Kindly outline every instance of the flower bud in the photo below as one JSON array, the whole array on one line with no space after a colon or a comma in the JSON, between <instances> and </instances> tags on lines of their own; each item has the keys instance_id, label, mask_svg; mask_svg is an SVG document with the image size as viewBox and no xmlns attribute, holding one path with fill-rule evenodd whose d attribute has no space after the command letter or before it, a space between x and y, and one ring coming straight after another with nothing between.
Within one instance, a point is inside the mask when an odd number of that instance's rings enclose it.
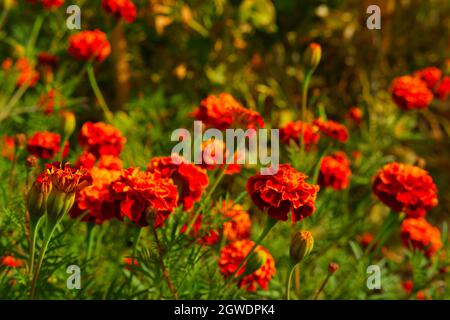
<instances>
[{"instance_id":1,"label":"flower bud","mask_svg":"<svg viewBox=\"0 0 450 320\"><path fill-rule=\"evenodd\" d=\"M26 145L27 141L26 135L22 133L20 133L15 135L15 145L20 147L24 147Z\"/></svg>"},{"instance_id":2,"label":"flower bud","mask_svg":"<svg viewBox=\"0 0 450 320\"><path fill-rule=\"evenodd\" d=\"M304 67L309 70L315 70L319 63L321 59L322 52L320 44L316 43L311 43L306 49L304 53L303 59Z\"/></svg>"},{"instance_id":3,"label":"flower bud","mask_svg":"<svg viewBox=\"0 0 450 320\"><path fill-rule=\"evenodd\" d=\"M35 168L37 165L37 161L38 161L37 157L33 155L29 155L26 159L26 162L25 163L28 168Z\"/></svg>"},{"instance_id":4,"label":"flower bud","mask_svg":"<svg viewBox=\"0 0 450 320\"><path fill-rule=\"evenodd\" d=\"M258 250L254 252L253 252L249 258L246 264L245 270L242 275L245 276L252 274L258 270L265 264L267 260L267 256L264 250Z\"/></svg>"},{"instance_id":5,"label":"flower bud","mask_svg":"<svg viewBox=\"0 0 450 320\"><path fill-rule=\"evenodd\" d=\"M290 258L296 263L301 262L303 258L307 257L312 250L313 249L314 241L312 234L308 231L299 231L301 232L296 232L292 238L290 248Z\"/></svg>"},{"instance_id":6,"label":"flower bud","mask_svg":"<svg viewBox=\"0 0 450 320\"><path fill-rule=\"evenodd\" d=\"M40 175L33 184L30 189L27 195L26 203L30 216L30 222L35 225L41 216L45 214L46 210L46 205L49 194L52 189L52 185L48 177L44 175Z\"/></svg>"},{"instance_id":7,"label":"flower bud","mask_svg":"<svg viewBox=\"0 0 450 320\"><path fill-rule=\"evenodd\" d=\"M75 193L66 193L55 188L53 188L49 195L47 201L47 211L48 217L50 221L55 222L63 216L69 212L73 205L75 200Z\"/></svg>"},{"instance_id":8,"label":"flower bud","mask_svg":"<svg viewBox=\"0 0 450 320\"><path fill-rule=\"evenodd\" d=\"M339 268L339 265L336 263L330 263L328 266L328 270L330 274L334 274Z\"/></svg>"},{"instance_id":9,"label":"flower bud","mask_svg":"<svg viewBox=\"0 0 450 320\"><path fill-rule=\"evenodd\" d=\"M75 129L76 125L76 120L75 115L71 112L64 111L60 113L60 114L62 118L62 123L63 137L67 138L71 136Z\"/></svg>"}]
</instances>

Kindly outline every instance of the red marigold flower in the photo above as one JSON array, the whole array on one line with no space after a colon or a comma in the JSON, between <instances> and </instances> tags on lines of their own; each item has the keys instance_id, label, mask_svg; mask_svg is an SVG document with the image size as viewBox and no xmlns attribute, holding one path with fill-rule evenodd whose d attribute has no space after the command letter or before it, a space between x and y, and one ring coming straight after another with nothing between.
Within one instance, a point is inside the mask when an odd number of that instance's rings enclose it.
<instances>
[{"instance_id":1,"label":"red marigold flower","mask_svg":"<svg viewBox=\"0 0 450 320\"><path fill-rule=\"evenodd\" d=\"M444 77L435 90L435 92L434 92L436 97L441 100L446 100L447 98L450 94L450 78L449 76L445 76L447 77Z\"/></svg>"},{"instance_id":2,"label":"red marigold flower","mask_svg":"<svg viewBox=\"0 0 450 320\"><path fill-rule=\"evenodd\" d=\"M340 142L345 142L349 139L349 134L347 128L343 125L334 121L329 120L327 121L324 120L319 118L320 119L315 119L313 123L315 125L319 128L319 131L323 133L329 137Z\"/></svg>"},{"instance_id":3,"label":"red marigold flower","mask_svg":"<svg viewBox=\"0 0 450 320\"><path fill-rule=\"evenodd\" d=\"M22 266L23 265L22 261L12 256L8 256L10 255L2 257L1 261L1 265L11 268L17 268Z\"/></svg>"},{"instance_id":4,"label":"red marigold flower","mask_svg":"<svg viewBox=\"0 0 450 320\"><path fill-rule=\"evenodd\" d=\"M124 265L125 263L125 268L126 270L130 270L132 265L135 267L138 267L139 265L138 259L130 257L124 257L123 260Z\"/></svg>"},{"instance_id":5,"label":"red marigold flower","mask_svg":"<svg viewBox=\"0 0 450 320\"><path fill-rule=\"evenodd\" d=\"M301 136L303 132L303 139L305 146L306 150L310 150L314 146L316 146L320 137L319 130L317 126L312 125L305 123L301 121L291 122L287 123L284 127L280 129L280 138L284 143L289 144L291 140L299 144L301 143Z\"/></svg>"},{"instance_id":6,"label":"red marigold flower","mask_svg":"<svg viewBox=\"0 0 450 320\"><path fill-rule=\"evenodd\" d=\"M219 261L220 272L227 278L233 275L234 273L250 251L254 244L252 241L246 239L233 242L221 249ZM275 273L275 262L271 254L266 249L259 245L254 251L265 256L265 262L259 269L248 275L246 275L239 279L238 285L240 288L244 288L248 291L256 291L258 285L264 290L268 288L268 284L274 275ZM237 277L241 276L245 271L247 263L236 273Z\"/></svg>"},{"instance_id":7,"label":"red marigold flower","mask_svg":"<svg viewBox=\"0 0 450 320\"><path fill-rule=\"evenodd\" d=\"M84 151L78 158L76 162L75 163L75 167L81 168L90 169L94 167L97 159L93 154L87 151Z\"/></svg>"},{"instance_id":8,"label":"red marigold flower","mask_svg":"<svg viewBox=\"0 0 450 320\"><path fill-rule=\"evenodd\" d=\"M115 170L121 170L122 168L122 162L118 157L110 155L102 155L99 160L98 166L100 169Z\"/></svg>"},{"instance_id":9,"label":"red marigold flower","mask_svg":"<svg viewBox=\"0 0 450 320\"><path fill-rule=\"evenodd\" d=\"M427 87L432 91L440 79L442 75L442 74L441 70L435 67L426 67L426 68L419 70L414 73L414 76L420 79L426 83Z\"/></svg>"},{"instance_id":10,"label":"red marigold flower","mask_svg":"<svg viewBox=\"0 0 450 320\"><path fill-rule=\"evenodd\" d=\"M296 222L312 215L315 210L315 202L319 186L309 184L305 181L307 176L291 167L289 164L281 164L278 171L273 175L264 175L258 174L249 178L246 188L256 206L263 211L267 209L270 217L284 221L288 221L288 213L292 211L292 221Z\"/></svg>"},{"instance_id":11,"label":"red marigold flower","mask_svg":"<svg viewBox=\"0 0 450 320\"><path fill-rule=\"evenodd\" d=\"M150 160L147 167L147 172L159 172L162 178L171 178L178 187L180 197L179 202L183 204L185 210L190 210L193 206L195 202L199 201L206 188L208 185L208 177L205 170L193 164L189 163L180 156L177 164L173 162L172 157L157 157Z\"/></svg>"},{"instance_id":12,"label":"red marigold flower","mask_svg":"<svg viewBox=\"0 0 450 320\"><path fill-rule=\"evenodd\" d=\"M320 168L319 178L318 182L321 187L330 187L336 190L344 190L349 186L351 173L350 167L350 163L345 153L339 151L329 156L324 157L321 163Z\"/></svg>"},{"instance_id":13,"label":"red marigold flower","mask_svg":"<svg viewBox=\"0 0 450 320\"><path fill-rule=\"evenodd\" d=\"M39 74L32 66L29 61L25 58L19 58L16 62L14 67L17 72L18 72L17 85L20 86L28 85L29 87L33 87L38 82L39 78Z\"/></svg>"},{"instance_id":14,"label":"red marigold flower","mask_svg":"<svg viewBox=\"0 0 450 320\"><path fill-rule=\"evenodd\" d=\"M105 221L113 218L115 214L114 210L115 206L114 199L111 194L109 186L121 176L121 171L117 170L111 170L94 167L90 171L93 180L92 185L82 189L76 193L75 201L74 205L69 213L72 218L75 219L84 214L82 221L93 222L97 224L101 224Z\"/></svg>"},{"instance_id":15,"label":"red marigold flower","mask_svg":"<svg viewBox=\"0 0 450 320\"><path fill-rule=\"evenodd\" d=\"M29 153L39 158L44 159L52 159L59 153L60 149L61 142L61 138L59 134L46 131L42 132L36 132L28 141L27 149ZM65 149L68 147L65 145Z\"/></svg>"},{"instance_id":16,"label":"red marigold flower","mask_svg":"<svg viewBox=\"0 0 450 320\"><path fill-rule=\"evenodd\" d=\"M54 162L54 163L46 165L45 175L51 180L52 188L52 192L54 190L68 194L69 193L73 193L82 189L92 184L92 177L88 171L71 167L69 163L62 164L61 162Z\"/></svg>"},{"instance_id":17,"label":"red marigold flower","mask_svg":"<svg viewBox=\"0 0 450 320\"><path fill-rule=\"evenodd\" d=\"M133 222L140 226L147 226L151 220L154 227L157 228L164 225L164 221L177 206L178 198L178 191L172 180L161 178L160 173L143 172L136 168L129 168L124 171L120 178L111 184L111 192L116 201L117 206L118 218L122 219L126 217Z\"/></svg>"},{"instance_id":18,"label":"red marigold flower","mask_svg":"<svg viewBox=\"0 0 450 320\"><path fill-rule=\"evenodd\" d=\"M409 217L424 217L427 212L438 204L437 193L437 188L428 172L418 167L411 165L394 162L386 165L378 171L373 180L372 190L377 197L386 205L396 212L403 212Z\"/></svg>"},{"instance_id":19,"label":"red marigold flower","mask_svg":"<svg viewBox=\"0 0 450 320\"><path fill-rule=\"evenodd\" d=\"M241 205L235 204L231 201L226 201L224 200L221 207L219 207L219 212L228 220L223 223L223 235L226 239L226 240L231 242L233 241L245 239L249 237L251 228L251 222L250 215L245 211Z\"/></svg>"},{"instance_id":20,"label":"red marigold flower","mask_svg":"<svg viewBox=\"0 0 450 320\"><path fill-rule=\"evenodd\" d=\"M117 157L121 152L126 139L119 130L112 126L101 122L94 123L90 122L86 122L82 126L78 140L80 145L97 158L98 158L102 155L112 155Z\"/></svg>"},{"instance_id":21,"label":"red marigold flower","mask_svg":"<svg viewBox=\"0 0 450 320\"><path fill-rule=\"evenodd\" d=\"M39 108L43 109L44 113L48 115L50 115L53 111L55 107L58 109L62 108L65 104L65 103L61 94L58 90L52 88L45 94L40 97L38 102L37 104Z\"/></svg>"},{"instance_id":22,"label":"red marigold flower","mask_svg":"<svg viewBox=\"0 0 450 320\"><path fill-rule=\"evenodd\" d=\"M190 232L189 231L189 236L197 240L198 238L197 243L201 245L212 246L216 244L219 240L219 230L208 228L208 225L204 226L203 216L199 215L195 221ZM188 225L186 224L182 226L180 232L183 234L187 232Z\"/></svg>"},{"instance_id":23,"label":"red marigold flower","mask_svg":"<svg viewBox=\"0 0 450 320\"><path fill-rule=\"evenodd\" d=\"M414 288L413 281L411 280L407 280L402 283L402 286L404 290L407 294L411 294L413 291L413 286Z\"/></svg>"},{"instance_id":24,"label":"red marigold flower","mask_svg":"<svg viewBox=\"0 0 450 320\"><path fill-rule=\"evenodd\" d=\"M227 164L228 158L229 153L224 142L220 140L216 139L210 139L202 143L202 148L201 152L202 162L199 166L202 168L209 170L219 169L220 170ZM239 155L237 151L234 155L233 160L226 166L225 171L225 175L231 175L239 173L241 170L241 165L237 164L238 160L242 155Z\"/></svg>"},{"instance_id":25,"label":"red marigold flower","mask_svg":"<svg viewBox=\"0 0 450 320\"><path fill-rule=\"evenodd\" d=\"M404 110L419 109L427 108L432 101L433 97L433 93L427 88L427 83L423 81L418 78L410 76L403 76L394 79L391 86L391 93L394 100L397 105Z\"/></svg>"},{"instance_id":26,"label":"red marigold flower","mask_svg":"<svg viewBox=\"0 0 450 320\"><path fill-rule=\"evenodd\" d=\"M347 111L346 118L352 121L358 126L361 124L362 120L363 114L360 108L356 107L352 107L348 112Z\"/></svg>"},{"instance_id":27,"label":"red marigold flower","mask_svg":"<svg viewBox=\"0 0 450 320\"><path fill-rule=\"evenodd\" d=\"M248 128L264 127L264 121L260 114L254 111L247 109L240 104L234 97L227 93L223 93L217 96L211 95L201 101L200 106L193 112L193 116L204 123L208 126L221 130L224 130L233 127L238 127L242 126Z\"/></svg>"},{"instance_id":28,"label":"red marigold flower","mask_svg":"<svg viewBox=\"0 0 450 320\"><path fill-rule=\"evenodd\" d=\"M105 11L114 15L119 18L122 17L126 21L130 23L136 19L137 14L137 10L135 5L132 1L128 0L102 0L102 5Z\"/></svg>"},{"instance_id":29,"label":"red marigold flower","mask_svg":"<svg viewBox=\"0 0 450 320\"><path fill-rule=\"evenodd\" d=\"M439 229L435 227L430 224L423 218L408 218L403 221L401 227L401 235L403 242L404 246L414 250L416 249L424 251L425 255L430 258L434 253L442 248L441 238Z\"/></svg>"},{"instance_id":30,"label":"red marigold flower","mask_svg":"<svg viewBox=\"0 0 450 320\"><path fill-rule=\"evenodd\" d=\"M0 143L1 149L1 156L11 161L15 160L14 159L15 151L15 141L14 137L6 136L4 136L3 139L2 143Z\"/></svg>"},{"instance_id":31,"label":"red marigold flower","mask_svg":"<svg viewBox=\"0 0 450 320\"><path fill-rule=\"evenodd\" d=\"M88 30L79 32L70 36L69 39L69 46L68 51L75 59L89 61L94 59L98 62L102 62L106 57L108 57L111 51L111 47L109 42L105 33L97 29L93 31Z\"/></svg>"}]
</instances>

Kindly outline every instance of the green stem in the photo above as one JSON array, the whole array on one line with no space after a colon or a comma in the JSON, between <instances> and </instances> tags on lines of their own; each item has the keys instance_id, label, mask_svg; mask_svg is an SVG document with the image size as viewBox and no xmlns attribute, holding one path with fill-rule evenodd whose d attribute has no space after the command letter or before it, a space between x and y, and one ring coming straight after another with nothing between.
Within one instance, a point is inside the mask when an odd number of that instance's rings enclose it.
<instances>
[{"instance_id":1,"label":"green stem","mask_svg":"<svg viewBox=\"0 0 450 320\"><path fill-rule=\"evenodd\" d=\"M331 273L328 273L327 277L324 280L321 285L319 289L314 296L313 300L317 300L320 294L323 290L324 288L331 276Z\"/></svg>"},{"instance_id":2,"label":"green stem","mask_svg":"<svg viewBox=\"0 0 450 320\"><path fill-rule=\"evenodd\" d=\"M128 281L128 293L131 295L132 284L133 274L134 260L135 262L136 256L137 248L140 237L142 232L142 228L140 226L138 230L135 234L135 237L133 247L131 261L130 269L130 273Z\"/></svg>"},{"instance_id":3,"label":"green stem","mask_svg":"<svg viewBox=\"0 0 450 320\"><path fill-rule=\"evenodd\" d=\"M89 64L87 67L88 77L92 88L101 108L108 122L111 122L112 118L112 114L107 105L96 80L95 73L92 64Z\"/></svg>"},{"instance_id":4,"label":"green stem","mask_svg":"<svg viewBox=\"0 0 450 320\"><path fill-rule=\"evenodd\" d=\"M286 294L285 296L286 300L290 300L290 291L292 279L294 272L298 264L296 264L292 266L287 279L286 290Z\"/></svg>"},{"instance_id":5,"label":"green stem","mask_svg":"<svg viewBox=\"0 0 450 320\"><path fill-rule=\"evenodd\" d=\"M35 251L37 236L40 224L42 220L43 219L39 219L35 226L31 225L30 230L31 230L31 234L30 253L30 269L29 271L31 276L33 273L35 257Z\"/></svg>"}]
</instances>

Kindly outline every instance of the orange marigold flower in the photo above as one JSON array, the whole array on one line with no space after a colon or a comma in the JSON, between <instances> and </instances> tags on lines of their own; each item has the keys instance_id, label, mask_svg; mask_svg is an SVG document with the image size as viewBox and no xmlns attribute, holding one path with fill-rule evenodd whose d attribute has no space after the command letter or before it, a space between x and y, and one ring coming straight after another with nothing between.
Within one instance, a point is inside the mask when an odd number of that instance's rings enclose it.
<instances>
[{"instance_id":1,"label":"orange marigold flower","mask_svg":"<svg viewBox=\"0 0 450 320\"><path fill-rule=\"evenodd\" d=\"M129 168L124 171L120 178L111 184L111 192L116 201L118 216L119 220L125 217L140 226L148 226L150 221L155 228L163 226L164 222L177 206L178 198L178 191L172 180L161 178L160 173L143 172L136 168Z\"/></svg>"},{"instance_id":2,"label":"orange marigold flower","mask_svg":"<svg viewBox=\"0 0 450 320\"><path fill-rule=\"evenodd\" d=\"M349 186L351 173L350 166L350 162L345 154L345 153L339 151L329 156L324 157L322 161L320 166L320 170L318 182L321 187L330 187L336 190L344 190Z\"/></svg>"},{"instance_id":3,"label":"orange marigold flower","mask_svg":"<svg viewBox=\"0 0 450 320\"><path fill-rule=\"evenodd\" d=\"M424 252L427 257L431 257L435 252L442 248L442 244L441 239L440 232L438 228L433 226L427 222L424 218L407 218L402 222L401 229L401 235L403 242L405 246L414 250L416 249L424 251Z\"/></svg>"},{"instance_id":4,"label":"orange marigold flower","mask_svg":"<svg viewBox=\"0 0 450 320\"><path fill-rule=\"evenodd\" d=\"M227 278L233 274L250 251L254 244L252 241L245 239L233 242L221 249L219 261L220 272ZM248 291L256 291L257 285L263 289L267 289L270 281L275 273L275 262L271 254L266 249L259 245L254 251L265 256L265 262L260 268L248 275L246 275L239 279L238 285L240 288L244 288ZM236 273L237 277L241 276L245 271L247 263Z\"/></svg>"},{"instance_id":5,"label":"orange marigold flower","mask_svg":"<svg viewBox=\"0 0 450 320\"><path fill-rule=\"evenodd\" d=\"M114 217L116 212L114 210L115 206L114 199L111 194L109 186L121 176L121 171L117 170L111 170L94 167L90 171L93 180L91 185L77 192L75 199L75 204L69 214L74 219L84 214L82 221L93 222L99 224Z\"/></svg>"},{"instance_id":6,"label":"orange marigold flower","mask_svg":"<svg viewBox=\"0 0 450 320\"><path fill-rule=\"evenodd\" d=\"M288 221L288 213L292 211L292 221L295 222L312 215L315 210L315 202L319 186L309 184L305 181L307 176L296 170L288 164L281 164L278 171L272 175L262 175L259 173L249 178L246 188L253 201L260 210L267 210L268 214L273 218L284 221Z\"/></svg>"},{"instance_id":7,"label":"orange marigold flower","mask_svg":"<svg viewBox=\"0 0 450 320\"><path fill-rule=\"evenodd\" d=\"M228 93L223 93L217 96L211 95L201 101L200 106L193 112L193 116L198 120L200 120L208 126L221 130L224 130L233 127L242 127L251 128L264 127L264 121L260 114L244 107Z\"/></svg>"},{"instance_id":8,"label":"orange marigold flower","mask_svg":"<svg viewBox=\"0 0 450 320\"><path fill-rule=\"evenodd\" d=\"M45 175L50 179L52 187L52 191L55 190L68 194L69 193L73 193L82 189L92 184L92 178L89 172L85 170L81 170L73 167L71 167L69 163L62 164L61 162L54 162L54 163L46 165Z\"/></svg>"},{"instance_id":9,"label":"orange marigold flower","mask_svg":"<svg viewBox=\"0 0 450 320\"><path fill-rule=\"evenodd\" d=\"M75 163L75 167L81 168L90 169L94 167L97 159L93 154L87 151L84 151L78 158L76 162Z\"/></svg>"},{"instance_id":10,"label":"orange marigold flower","mask_svg":"<svg viewBox=\"0 0 450 320\"><path fill-rule=\"evenodd\" d=\"M3 139L2 143L0 144L1 148L1 156L11 161L15 160L14 159L15 151L15 141L14 137L6 136L4 136Z\"/></svg>"},{"instance_id":11,"label":"orange marigold flower","mask_svg":"<svg viewBox=\"0 0 450 320\"><path fill-rule=\"evenodd\" d=\"M432 101L433 97L433 93L427 88L427 83L418 78L410 76L403 76L394 79L391 86L391 92L393 99L398 106L404 110L419 109L427 108Z\"/></svg>"},{"instance_id":12,"label":"orange marigold flower","mask_svg":"<svg viewBox=\"0 0 450 320\"><path fill-rule=\"evenodd\" d=\"M27 148L28 152L33 155L39 158L44 159L52 159L60 152L61 139L60 135L52 132L45 131L43 132L36 132L33 136L29 138ZM66 144L64 148L66 150L62 153L66 153L64 156L68 153L68 144Z\"/></svg>"},{"instance_id":13,"label":"orange marigold flower","mask_svg":"<svg viewBox=\"0 0 450 320\"><path fill-rule=\"evenodd\" d=\"M58 109L62 108L65 104L65 103L61 94L58 90L52 88L46 93L42 95L41 96L37 104L39 108L43 109L43 112L48 115L50 115L56 107Z\"/></svg>"},{"instance_id":14,"label":"orange marigold flower","mask_svg":"<svg viewBox=\"0 0 450 320\"><path fill-rule=\"evenodd\" d=\"M377 197L386 205L396 212L403 212L409 217L424 217L427 212L438 204L437 193L437 188L428 172L418 167L411 165L394 162L386 165L378 171L373 180L372 190Z\"/></svg>"},{"instance_id":15,"label":"orange marigold flower","mask_svg":"<svg viewBox=\"0 0 450 320\"><path fill-rule=\"evenodd\" d=\"M1 265L2 265L9 268L17 268L22 266L23 265L22 261L12 256L9 255L7 256L2 257L1 261Z\"/></svg>"},{"instance_id":16,"label":"orange marigold flower","mask_svg":"<svg viewBox=\"0 0 450 320\"><path fill-rule=\"evenodd\" d=\"M119 18L122 17L126 21L130 23L136 19L137 14L137 10L135 5L132 1L128 0L102 0L102 5L105 11L114 15Z\"/></svg>"},{"instance_id":17,"label":"orange marigold flower","mask_svg":"<svg viewBox=\"0 0 450 320\"><path fill-rule=\"evenodd\" d=\"M234 241L248 238L250 235L251 226L251 222L250 215L245 211L241 205L235 204L231 201L226 201L224 200L221 207L219 207L219 212L228 220L223 223L223 235L227 241Z\"/></svg>"},{"instance_id":18,"label":"orange marigold flower","mask_svg":"<svg viewBox=\"0 0 450 320\"><path fill-rule=\"evenodd\" d=\"M317 126L319 129L319 131L323 133L327 136L331 138L340 142L345 142L349 139L349 134L347 128L343 125L334 121L329 120L327 121L319 118L314 120L313 124Z\"/></svg>"},{"instance_id":19,"label":"orange marigold flower","mask_svg":"<svg viewBox=\"0 0 450 320\"><path fill-rule=\"evenodd\" d=\"M219 169L220 170L227 164L229 152L226 147L226 145L223 141L216 139L210 139L202 143L202 153L202 163L198 165L202 168L209 170ZM237 163L239 158L243 155L241 155L235 152L232 162L227 165L225 169L225 175L231 175L239 173L241 170L241 165Z\"/></svg>"},{"instance_id":20,"label":"orange marigold flower","mask_svg":"<svg viewBox=\"0 0 450 320\"><path fill-rule=\"evenodd\" d=\"M78 140L80 145L97 158L98 158L102 155L112 155L117 157L121 152L126 139L119 130L112 126L101 122L94 123L90 122L83 123Z\"/></svg>"},{"instance_id":21,"label":"orange marigold flower","mask_svg":"<svg viewBox=\"0 0 450 320\"><path fill-rule=\"evenodd\" d=\"M314 146L316 146L320 137L319 130L317 126L311 125L307 123L303 123L302 121L291 122L287 123L284 127L280 129L280 138L284 143L289 144L291 140L299 144L301 143L301 136L303 132L303 139L305 146L306 150L310 150Z\"/></svg>"},{"instance_id":22,"label":"orange marigold flower","mask_svg":"<svg viewBox=\"0 0 450 320\"><path fill-rule=\"evenodd\" d=\"M121 170L122 168L122 162L118 157L110 155L102 155L99 160L98 165L98 166L101 169L114 170Z\"/></svg>"},{"instance_id":23,"label":"orange marigold flower","mask_svg":"<svg viewBox=\"0 0 450 320\"><path fill-rule=\"evenodd\" d=\"M171 157L157 157L150 160L147 167L147 172L159 172L163 178L171 178L178 187L179 193L179 202L183 204L185 210L190 210L193 206L195 202L199 201L206 188L208 185L208 177L205 170L193 164L189 163L181 157L179 156L176 164Z\"/></svg>"},{"instance_id":24,"label":"orange marigold flower","mask_svg":"<svg viewBox=\"0 0 450 320\"><path fill-rule=\"evenodd\" d=\"M352 121L358 126L361 124L362 120L363 114L361 109L357 107L353 107L347 112L346 117L346 118Z\"/></svg>"},{"instance_id":25,"label":"orange marigold flower","mask_svg":"<svg viewBox=\"0 0 450 320\"><path fill-rule=\"evenodd\" d=\"M69 46L68 51L75 59L89 61L94 59L98 62L102 62L106 57L108 57L111 51L111 47L109 42L105 33L97 29L89 32L89 30L79 32L70 36L69 39Z\"/></svg>"},{"instance_id":26,"label":"orange marigold flower","mask_svg":"<svg viewBox=\"0 0 450 320\"><path fill-rule=\"evenodd\" d=\"M431 90L433 90L436 85L439 81L442 75L442 74L441 70L435 67L426 67L426 68L419 70L414 73L414 76L420 79L424 82L426 83L427 87Z\"/></svg>"},{"instance_id":27,"label":"orange marigold flower","mask_svg":"<svg viewBox=\"0 0 450 320\"><path fill-rule=\"evenodd\" d=\"M447 99L447 98L450 94L450 78L449 76L445 76L447 77L444 77L435 90L435 95L438 99L443 100Z\"/></svg>"},{"instance_id":28,"label":"orange marigold flower","mask_svg":"<svg viewBox=\"0 0 450 320\"><path fill-rule=\"evenodd\" d=\"M17 85L20 86L29 85L27 86L32 87L38 82L40 75L39 77L39 72L37 72L26 58L19 58L16 62L14 67L17 72L18 72Z\"/></svg>"}]
</instances>

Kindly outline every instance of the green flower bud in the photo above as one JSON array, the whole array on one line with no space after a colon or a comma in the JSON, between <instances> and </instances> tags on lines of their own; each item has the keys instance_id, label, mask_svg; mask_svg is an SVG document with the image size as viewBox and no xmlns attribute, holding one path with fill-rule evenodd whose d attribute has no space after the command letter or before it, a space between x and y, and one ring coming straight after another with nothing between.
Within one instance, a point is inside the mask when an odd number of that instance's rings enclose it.
<instances>
[{"instance_id":1,"label":"green flower bud","mask_svg":"<svg viewBox=\"0 0 450 320\"><path fill-rule=\"evenodd\" d=\"M302 259L308 256L313 249L314 241L312 234L308 231L301 231L294 234L291 241L290 250L290 258L296 263L301 263Z\"/></svg>"},{"instance_id":2,"label":"green flower bud","mask_svg":"<svg viewBox=\"0 0 450 320\"><path fill-rule=\"evenodd\" d=\"M311 70L315 70L320 62L321 58L322 52L320 44L316 43L311 43L306 49L303 56L303 62L306 69Z\"/></svg>"},{"instance_id":3,"label":"green flower bud","mask_svg":"<svg viewBox=\"0 0 450 320\"><path fill-rule=\"evenodd\" d=\"M76 120L75 115L71 112L63 111L65 112L62 112L61 111L63 136L67 139L71 136L75 129L76 125Z\"/></svg>"},{"instance_id":4,"label":"green flower bud","mask_svg":"<svg viewBox=\"0 0 450 320\"><path fill-rule=\"evenodd\" d=\"M40 175L33 184L30 189L27 195L26 204L28 211L30 215L30 221L34 227L35 226L40 217L46 213L46 206L48 197L52 189L52 185L48 177L44 175Z\"/></svg>"}]
</instances>

